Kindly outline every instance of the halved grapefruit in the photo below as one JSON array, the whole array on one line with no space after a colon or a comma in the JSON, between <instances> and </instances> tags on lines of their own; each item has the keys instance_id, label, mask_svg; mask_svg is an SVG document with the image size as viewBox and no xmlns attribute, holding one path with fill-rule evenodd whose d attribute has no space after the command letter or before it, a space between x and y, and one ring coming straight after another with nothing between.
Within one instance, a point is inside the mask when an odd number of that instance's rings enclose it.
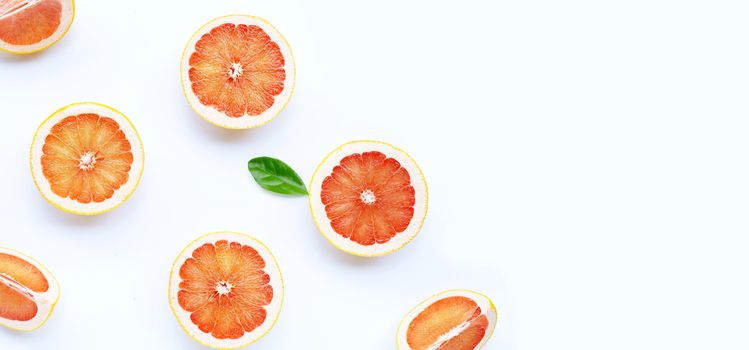
<instances>
[{"instance_id":1,"label":"halved grapefruit","mask_svg":"<svg viewBox=\"0 0 749 350\"><path fill-rule=\"evenodd\" d=\"M220 232L202 236L191 243L179 254L172 268L169 285L169 300L172 311L186 333L201 344L214 348L227 349L245 346L258 340L270 331L278 318L283 301L284 289L280 270L275 259L266 246L259 241L243 234L230 232Z\"/></svg>"},{"instance_id":2,"label":"halved grapefruit","mask_svg":"<svg viewBox=\"0 0 749 350\"><path fill-rule=\"evenodd\" d=\"M245 129L257 127L268 122L282 111L291 97L295 82L295 69L293 56L288 43L280 33L268 22L260 18L247 15L229 15L212 20L199 29L189 41L184 51L181 64L181 79L184 92L188 102L195 112L211 123L228 129Z\"/></svg>"},{"instance_id":3,"label":"halved grapefruit","mask_svg":"<svg viewBox=\"0 0 749 350\"><path fill-rule=\"evenodd\" d=\"M144 156L142 144L135 128L126 116L113 108L101 104L88 102L71 104L55 112L41 124L34 137L31 148L31 169L34 181L42 196L50 203L61 210L75 214L88 215L98 214L112 209L125 202L135 190L140 180L144 164Z\"/></svg>"},{"instance_id":4,"label":"halved grapefruit","mask_svg":"<svg viewBox=\"0 0 749 350\"><path fill-rule=\"evenodd\" d=\"M489 298L476 292L465 290L451 290L433 296L422 302L407 314L401 323L397 332L396 341L399 350L470 350L479 349L490 339L497 322L497 310Z\"/></svg>"},{"instance_id":5,"label":"halved grapefruit","mask_svg":"<svg viewBox=\"0 0 749 350\"><path fill-rule=\"evenodd\" d=\"M18 54L26 54L41 51L53 45L65 35L73 22L74 14L74 0L0 0L0 50Z\"/></svg>"},{"instance_id":6,"label":"halved grapefruit","mask_svg":"<svg viewBox=\"0 0 749 350\"><path fill-rule=\"evenodd\" d=\"M19 252L5 248L0 248L0 324L19 331L29 331L34 330L42 326L50 316L59 298L59 286L53 275L43 266L35 260Z\"/></svg>"},{"instance_id":7,"label":"halved grapefruit","mask_svg":"<svg viewBox=\"0 0 749 350\"><path fill-rule=\"evenodd\" d=\"M412 240L421 229L427 212L428 192L424 177L416 162L405 152L386 143L375 141L355 141L340 146L328 155L317 168L310 183L309 200L314 220L323 236L336 247L351 254L368 257L380 256L396 251Z\"/></svg>"}]
</instances>

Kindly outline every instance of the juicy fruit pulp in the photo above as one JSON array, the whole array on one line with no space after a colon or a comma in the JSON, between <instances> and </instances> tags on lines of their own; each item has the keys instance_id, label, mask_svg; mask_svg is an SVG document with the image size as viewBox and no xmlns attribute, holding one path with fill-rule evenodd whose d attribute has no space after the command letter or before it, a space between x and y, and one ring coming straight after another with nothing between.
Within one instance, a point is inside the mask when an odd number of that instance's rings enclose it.
<instances>
[{"instance_id":1,"label":"juicy fruit pulp","mask_svg":"<svg viewBox=\"0 0 749 350\"><path fill-rule=\"evenodd\" d=\"M237 118L245 115L256 116L268 110L274 103L276 97L283 91L286 74L284 69L285 61L278 44L274 42L263 29L256 25L225 23L214 28L208 33L203 35L195 46L195 50L189 58L189 75L193 91L202 104L213 107L231 117Z\"/></svg>"},{"instance_id":2,"label":"juicy fruit pulp","mask_svg":"<svg viewBox=\"0 0 749 350\"><path fill-rule=\"evenodd\" d=\"M191 243L180 255L175 262L170 281L170 304L177 318L188 334L203 344L218 348L232 348L246 345L258 339L270 330L278 316L283 298L283 291L280 271L274 259L265 246L252 238L238 233L224 232L204 236Z\"/></svg>"},{"instance_id":3,"label":"juicy fruit pulp","mask_svg":"<svg viewBox=\"0 0 749 350\"><path fill-rule=\"evenodd\" d=\"M413 239L420 230L426 214L428 197L426 184L421 171L413 160L403 151L383 142L371 141L354 141L339 147L326 157L315 172L311 181L309 200L313 216L321 233L334 245L340 249L359 256L380 256L397 250Z\"/></svg>"},{"instance_id":4,"label":"juicy fruit pulp","mask_svg":"<svg viewBox=\"0 0 749 350\"><path fill-rule=\"evenodd\" d=\"M295 72L293 58L288 43L274 27L264 20L256 17L244 15L232 15L214 19L199 29L188 42L182 57L181 70L182 87L189 104L200 115L211 123L230 129L243 129L255 127L266 123L280 113L291 97L295 80Z\"/></svg>"},{"instance_id":5,"label":"juicy fruit pulp","mask_svg":"<svg viewBox=\"0 0 749 350\"><path fill-rule=\"evenodd\" d=\"M488 298L478 293L464 290L456 290L441 293L424 301L407 315L398 330L398 347L402 350L470 350L479 349L490 337L496 323L496 310Z\"/></svg>"},{"instance_id":6,"label":"juicy fruit pulp","mask_svg":"<svg viewBox=\"0 0 749 350\"><path fill-rule=\"evenodd\" d=\"M380 152L366 152L352 154L343 158L330 175L323 180L321 196L327 216L335 232L362 245L371 245L377 243L385 243L398 233L402 232L407 228L413 217L415 200L415 193L407 170L396 160Z\"/></svg>"},{"instance_id":7,"label":"juicy fruit pulp","mask_svg":"<svg viewBox=\"0 0 749 350\"><path fill-rule=\"evenodd\" d=\"M41 50L51 45L63 36L72 22L73 12L73 0L0 0L0 48L16 53L28 53Z\"/></svg>"},{"instance_id":8,"label":"juicy fruit pulp","mask_svg":"<svg viewBox=\"0 0 749 350\"><path fill-rule=\"evenodd\" d=\"M488 325L488 319L482 312L481 308L471 299L460 296L455 296L439 300L430 305L415 318L409 326L407 334L407 341L412 350L423 350L434 348L444 350L463 350L474 349L480 342L486 333ZM443 336L455 329L462 329L457 335L448 338Z\"/></svg>"},{"instance_id":9,"label":"juicy fruit pulp","mask_svg":"<svg viewBox=\"0 0 749 350\"><path fill-rule=\"evenodd\" d=\"M29 291L38 292L46 292L49 288L49 284L42 272L30 263L16 256L0 252L0 317L11 320L20 321L27 321L32 319L37 313L38 309L36 304L32 299L28 298Z\"/></svg>"},{"instance_id":10,"label":"juicy fruit pulp","mask_svg":"<svg viewBox=\"0 0 749 350\"><path fill-rule=\"evenodd\" d=\"M33 139L31 151L31 168L35 183L46 200L62 210L78 214L90 215L107 211L121 204L133 193L139 182L143 167L143 149L138 135L131 123L123 114L106 106L94 103L76 103L60 109L43 122Z\"/></svg>"},{"instance_id":11,"label":"juicy fruit pulp","mask_svg":"<svg viewBox=\"0 0 749 350\"><path fill-rule=\"evenodd\" d=\"M42 271L42 267L36 265L28 258L16 252L0 248L0 324L19 330L32 330L42 325L50 313L59 294L56 283L48 272Z\"/></svg>"},{"instance_id":12,"label":"juicy fruit pulp","mask_svg":"<svg viewBox=\"0 0 749 350\"><path fill-rule=\"evenodd\" d=\"M54 126L45 141L41 160L43 173L49 182L52 190L56 195L69 198L82 203L101 202L112 197L115 191L127 182L133 161L133 156L130 143L115 120L92 113L67 116Z\"/></svg>"},{"instance_id":13,"label":"juicy fruit pulp","mask_svg":"<svg viewBox=\"0 0 749 350\"><path fill-rule=\"evenodd\" d=\"M62 3L58 0L43 0L39 1L23 0L1 0L0 5L0 39L6 42L15 45L27 45L36 43L49 37L55 32L61 21L62 9Z\"/></svg>"},{"instance_id":14,"label":"juicy fruit pulp","mask_svg":"<svg viewBox=\"0 0 749 350\"><path fill-rule=\"evenodd\" d=\"M205 243L193 252L191 257L181 267L179 273L182 279L178 296L179 305L185 310L192 313L190 319L202 331L210 334L219 339L238 339L246 332L251 332L266 320L267 313L265 308L273 298L273 287L269 285L270 277L264 270L266 263L254 248L235 242L220 240L214 243Z\"/></svg>"}]
</instances>

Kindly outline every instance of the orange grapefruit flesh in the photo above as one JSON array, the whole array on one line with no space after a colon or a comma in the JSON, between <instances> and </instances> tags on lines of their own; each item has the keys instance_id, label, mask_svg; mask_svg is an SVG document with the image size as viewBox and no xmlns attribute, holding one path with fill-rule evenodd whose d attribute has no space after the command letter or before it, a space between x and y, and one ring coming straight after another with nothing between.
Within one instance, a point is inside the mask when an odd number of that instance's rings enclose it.
<instances>
[{"instance_id":1,"label":"orange grapefruit flesh","mask_svg":"<svg viewBox=\"0 0 749 350\"><path fill-rule=\"evenodd\" d=\"M268 22L260 18L247 15L229 15L212 20L200 28L191 38L185 47L180 68L183 91L189 104L197 114L213 124L230 129L243 129L252 128L267 123L282 111L291 97L295 81L295 68L292 54L289 45L282 35Z\"/></svg>"},{"instance_id":2,"label":"orange grapefruit flesh","mask_svg":"<svg viewBox=\"0 0 749 350\"><path fill-rule=\"evenodd\" d=\"M396 160L380 152L373 151L348 155L334 168L332 173L323 180L321 196L327 216L331 221L331 225L335 232L346 238L365 246L377 243L385 243L397 234L404 231L412 220L414 212L415 194L408 171Z\"/></svg>"},{"instance_id":3,"label":"orange grapefruit flesh","mask_svg":"<svg viewBox=\"0 0 749 350\"><path fill-rule=\"evenodd\" d=\"M265 308L273 298L273 287L269 285L270 277L263 270L267 264L254 248L235 242L220 240L214 243L206 243L195 250L181 267L179 272L181 279L178 295L179 306L191 313L190 319L201 331L209 333L218 339L237 339L252 331L265 322L267 314Z\"/></svg>"},{"instance_id":4,"label":"orange grapefruit flesh","mask_svg":"<svg viewBox=\"0 0 749 350\"><path fill-rule=\"evenodd\" d=\"M426 350L438 343L440 338L455 328L462 328L463 330L453 337L441 343L436 349L445 350L466 350L473 349L480 343L487 331L488 321L479 306L471 299L459 296L439 300L430 305L411 322L407 334L407 340L410 347L414 350Z\"/></svg>"},{"instance_id":5,"label":"orange grapefruit flesh","mask_svg":"<svg viewBox=\"0 0 749 350\"><path fill-rule=\"evenodd\" d=\"M190 243L175 260L170 277L169 290L170 306L175 316L187 334L200 343L210 347L222 349L242 347L258 340L271 330L279 315L283 300L283 284L279 268L273 256L266 246L253 238L239 233L227 232L219 232L203 236Z\"/></svg>"},{"instance_id":6,"label":"orange grapefruit flesh","mask_svg":"<svg viewBox=\"0 0 749 350\"><path fill-rule=\"evenodd\" d=\"M11 320L20 321L27 321L32 319L36 316L38 309L36 304L28 295L28 290L39 292L44 292L49 289L49 285L43 273L33 265L26 261L16 256L5 253L0 253L0 317Z\"/></svg>"},{"instance_id":7,"label":"orange grapefruit flesh","mask_svg":"<svg viewBox=\"0 0 749 350\"><path fill-rule=\"evenodd\" d=\"M199 39L195 46L195 50L189 58L189 77L192 84L192 90L203 104L214 108L230 117L237 118L245 115L256 116L268 110L274 103L275 99L283 90L286 77L284 58L279 46L263 29L256 25L225 23L214 28Z\"/></svg>"},{"instance_id":8,"label":"orange grapefruit flesh","mask_svg":"<svg viewBox=\"0 0 749 350\"><path fill-rule=\"evenodd\" d=\"M41 41L53 35L61 21L62 5L59 0L43 0L39 1L21 0L2 0L0 4L0 33L0 39L8 43L15 45L30 45Z\"/></svg>"},{"instance_id":9,"label":"orange grapefruit flesh","mask_svg":"<svg viewBox=\"0 0 749 350\"><path fill-rule=\"evenodd\" d=\"M31 169L36 186L47 201L62 210L80 215L92 215L105 212L118 206L128 199L135 190L141 178L144 162L144 156L142 144L135 128L126 116L110 107L96 103L87 102L72 104L62 108L54 113L41 124L32 142L31 153Z\"/></svg>"},{"instance_id":10,"label":"orange grapefruit flesh","mask_svg":"<svg viewBox=\"0 0 749 350\"><path fill-rule=\"evenodd\" d=\"M59 293L56 282L46 270L37 263L17 252L6 249L0 247L0 324L19 330L32 330L42 325L51 312Z\"/></svg>"},{"instance_id":11,"label":"orange grapefruit flesh","mask_svg":"<svg viewBox=\"0 0 749 350\"><path fill-rule=\"evenodd\" d=\"M101 202L112 197L115 191L126 183L134 160L130 143L115 120L92 113L68 116L52 127L51 131L46 137L41 158L42 170L49 183L53 192L59 196L69 198L82 203Z\"/></svg>"},{"instance_id":12,"label":"orange grapefruit flesh","mask_svg":"<svg viewBox=\"0 0 749 350\"><path fill-rule=\"evenodd\" d=\"M428 194L426 182L420 169L413 159L403 151L384 142L363 140L350 142L335 149L320 163L310 182L309 201L314 220L323 236L337 248L354 255L369 257L380 256L394 252L409 243L421 230L427 211Z\"/></svg>"},{"instance_id":13,"label":"orange grapefruit flesh","mask_svg":"<svg viewBox=\"0 0 749 350\"><path fill-rule=\"evenodd\" d=\"M453 290L440 293L425 300L407 314L399 326L396 338L399 350L473 350L480 349L490 338L497 322L497 311L489 298L479 293L467 290Z\"/></svg>"},{"instance_id":14,"label":"orange grapefruit flesh","mask_svg":"<svg viewBox=\"0 0 749 350\"><path fill-rule=\"evenodd\" d=\"M65 34L73 19L74 6L72 0L0 0L0 48L13 53L29 53L42 50L52 45Z\"/></svg>"}]
</instances>

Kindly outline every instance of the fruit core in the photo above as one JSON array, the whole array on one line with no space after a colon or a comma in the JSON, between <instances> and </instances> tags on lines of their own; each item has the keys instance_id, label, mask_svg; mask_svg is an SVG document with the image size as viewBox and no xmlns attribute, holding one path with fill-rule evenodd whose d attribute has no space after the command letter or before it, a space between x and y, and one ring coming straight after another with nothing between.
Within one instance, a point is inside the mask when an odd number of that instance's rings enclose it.
<instances>
[{"instance_id":1,"label":"fruit core","mask_svg":"<svg viewBox=\"0 0 749 350\"><path fill-rule=\"evenodd\" d=\"M375 194L372 190L368 189L366 189L361 193L360 198L363 203L369 205L373 204L376 202L376 198Z\"/></svg>"},{"instance_id":2,"label":"fruit core","mask_svg":"<svg viewBox=\"0 0 749 350\"><path fill-rule=\"evenodd\" d=\"M221 295L228 295L231 291L233 287L232 283L227 282L223 281L225 282L221 282L217 283L216 288L216 292Z\"/></svg>"},{"instance_id":3,"label":"fruit core","mask_svg":"<svg viewBox=\"0 0 749 350\"><path fill-rule=\"evenodd\" d=\"M236 80L238 77L242 76L243 70L243 66L239 63L232 63L229 69L229 76L232 80Z\"/></svg>"},{"instance_id":4,"label":"fruit core","mask_svg":"<svg viewBox=\"0 0 749 350\"><path fill-rule=\"evenodd\" d=\"M79 162L79 168L82 170L86 171L91 170L94 168L94 164L96 163L96 156L95 158L96 153L91 151L88 151L83 153Z\"/></svg>"}]
</instances>

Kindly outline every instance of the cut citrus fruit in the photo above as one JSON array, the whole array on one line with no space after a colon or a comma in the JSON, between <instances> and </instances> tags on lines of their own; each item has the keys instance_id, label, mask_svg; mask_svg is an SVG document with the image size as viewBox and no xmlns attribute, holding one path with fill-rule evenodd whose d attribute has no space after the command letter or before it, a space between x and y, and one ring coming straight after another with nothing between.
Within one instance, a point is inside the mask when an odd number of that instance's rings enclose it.
<instances>
[{"instance_id":1,"label":"cut citrus fruit","mask_svg":"<svg viewBox=\"0 0 749 350\"><path fill-rule=\"evenodd\" d=\"M24 54L41 51L51 46L61 39L67 32L72 23L74 16L74 0L0 0L0 49L11 53Z\"/></svg>"},{"instance_id":2,"label":"cut citrus fruit","mask_svg":"<svg viewBox=\"0 0 749 350\"><path fill-rule=\"evenodd\" d=\"M144 164L144 156L141 141L134 127L126 116L110 107L95 103L76 103L65 107L55 112L41 124L34 137L31 149L31 170L36 185L43 197L50 203L61 210L82 215L94 215L113 209L125 201L135 190L140 180Z\"/></svg>"},{"instance_id":3,"label":"cut citrus fruit","mask_svg":"<svg viewBox=\"0 0 749 350\"><path fill-rule=\"evenodd\" d=\"M469 350L480 349L490 338L497 322L497 311L489 298L481 294L466 290L453 290L440 293L425 300L408 313L400 324L396 338L398 350Z\"/></svg>"},{"instance_id":4,"label":"cut citrus fruit","mask_svg":"<svg viewBox=\"0 0 749 350\"><path fill-rule=\"evenodd\" d=\"M355 255L370 257L384 255L399 249L413 239L419 232L426 216L428 197L426 182L421 171L413 159L403 151L383 142L371 141L355 141L340 146L328 155L317 168L310 183L309 200L313 217L319 229L326 239L339 249Z\"/></svg>"},{"instance_id":5,"label":"cut citrus fruit","mask_svg":"<svg viewBox=\"0 0 749 350\"><path fill-rule=\"evenodd\" d=\"M195 112L211 123L228 129L244 129L256 127L269 121L281 112L288 102L292 94L295 81L295 67L290 47L282 35L269 23L261 18L245 15L231 15L212 20L198 30L189 41L184 51L181 64L181 79L184 92L188 102Z\"/></svg>"},{"instance_id":6,"label":"cut citrus fruit","mask_svg":"<svg viewBox=\"0 0 749 350\"><path fill-rule=\"evenodd\" d=\"M171 271L169 287L169 299L172 310L182 327L193 339L206 346L222 349L235 348L245 346L258 340L270 331L278 318L283 300L283 284L280 270L272 254L265 245L253 238L240 233L220 232L202 236L188 245L176 259Z\"/></svg>"},{"instance_id":7,"label":"cut citrus fruit","mask_svg":"<svg viewBox=\"0 0 749 350\"><path fill-rule=\"evenodd\" d=\"M39 328L44 324L51 314L59 298L59 287L56 280L48 270L35 260L19 252L5 248L0 248L0 324L16 330L29 331Z\"/></svg>"}]
</instances>

